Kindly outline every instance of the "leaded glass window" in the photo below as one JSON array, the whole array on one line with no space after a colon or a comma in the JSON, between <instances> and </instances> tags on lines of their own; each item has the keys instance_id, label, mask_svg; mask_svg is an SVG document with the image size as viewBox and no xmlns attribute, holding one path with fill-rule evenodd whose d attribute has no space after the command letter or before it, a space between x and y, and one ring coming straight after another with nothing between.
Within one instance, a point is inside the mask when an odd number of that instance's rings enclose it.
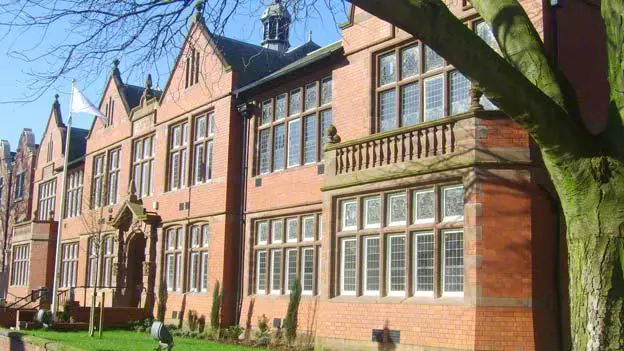
<instances>
[{"instance_id":1,"label":"leaded glass window","mask_svg":"<svg viewBox=\"0 0 624 351\"><path fill-rule=\"evenodd\" d=\"M444 59L440 56L432 49L426 46L425 47L425 72L428 72L437 69L442 68L444 65Z\"/></svg>"},{"instance_id":2,"label":"leaded glass window","mask_svg":"<svg viewBox=\"0 0 624 351\"><path fill-rule=\"evenodd\" d=\"M286 103L287 97L286 93L281 95L277 96L275 100L275 121L283 120L286 116Z\"/></svg>"},{"instance_id":3,"label":"leaded glass window","mask_svg":"<svg viewBox=\"0 0 624 351\"><path fill-rule=\"evenodd\" d=\"M388 294L402 296L405 292L406 279L405 275L406 265L406 255L405 251L406 245L405 235L393 235L388 237L388 268L387 272L388 278Z\"/></svg>"},{"instance_id":4,"label":"leaded glass window","mask_svg":"<svg viewBox=\"0 0 624 351\"><path fill-rule=\"evenodd\" d=\"M271 250L271 290L270 288L272 294L281 294L281 278L282 256L282 251L279 249L275 250Z\"/></svg>"},{"instance_id":5,"label":"leaded glass window","mask_svg":"<svg viewBox=\"0 0 624 351\"><path fill-rule=\"evenodd\" d=\"M298 240L298 219L296 218L288 218L286 221L287 237L287 241L290 242L297 242Z\"/></svg>"},{"instance_id":6,"label":"leaded glass window","mask_svg":"<svg viewBox=\"0 0 624 351\"><path fill-rule=\"evenodd\" d=\"M274 130L273 153L273 170L280 170L284 169L285 155L285 146L286 142L285 137L285 127L283 123L279 125L275 126Z\"/></svg>"},{"instance_id":7,"label":"leaded glass window","mask_svg":"<svg viewBox=\"0 0 624 351\"><path fill-rule=\"evenodd\" d=\"M364 265L364 294L369 295L378 295L380 288L380 238L375 236L376 237L366 237L364 240L364 252L365 256Z\"/></svg>"},{"instance_id":8,"label":"leaded glass window","mask_svg":"<svg viewBox=\"0 0 624 351\"><path fill-rule=\"evenodd\" d=\"M443 233L443 273L444 277L443 282L443 294L454 295L463 294L464 272L463 258L464 254L463 232L459 231L447 231Z\"/></svg>"},{"instance_id":9,"label":"leaded glass window","mask_svg":"<svg viewBox=\"0 0 624 351\"><path fill-rule=\"evenodd\" d=\"M394 53L390 53L392 54L387 54L380 57L379 64L379 85L385 85L396 81L396 57Z\"/></svg>"},{"instance_id":10,"label":"leaded glass window","mask_svg":"<svg viewBox=\"0 0 624 351\"><path fill-rule=\"evenodd\" d=\"M424 120L428 121L440 118L444 116L444 75L437 75L424 79Z\"/></svg>"},{"instance_id":11,"label":"leaded glass window","mask_svg":"<svg viewBox=\"0 0 624 351\"><path fill-rule=\"evenodd\" d=\"M416 233L414 236L414 293L420 295L432 295L434 290L434 237L432 233Z\"/></svg>"},{"instance_id":12,"label":"leaded glass window","mask_svg":"<svg viewBox=\"0 0 624 351\"><path fill-rule=\"evenodd\" d=\"M317 100L318 96L317 91L317 85L316 83L312 83L305 86L305 102L304 106L306 111L316 108L318 104Z\"/></svg>"},{"instance_id":13,"label":"leaded glass window","mask_svg":"<svg viewBox=\"0 0 624 351\"><path fill-rule=\"evenodd\" d=\"M332 79L330 78L326 78L321 81L321 105L324 105L332 102Z\"/></svg>"},{"instance_id":14,"label":"leaded glass window","mask_svg":"<svg viewBox=\"0 0 624 351\"><path fill-rule=\"evenodd\" d=\"M262 103L262 111L260 123L263 125L270 123L272 118L272 100L268 100Z\"/></svg>"},{"instance_id":15,"label":"leaded glass window","mask_svg":"<svg viewBox=\"0 0 624 351\"><path fill-rule=\"evenodd\" d=\"M464 192L462 186L454 186L452 187L447 187L443 189L442 203L443 219L446 220L460 220L463 218L464 210Z\"/></svg>"},{"instance_id":16,"label":"leaded glass window","mask_svg":"<svg viewBox=\"0 0 624 351\"><path fill-rule=\"evenodd\" d=\"M342 204L341 219L342 217L342 230L355 230L357 227L357 202L354 200L347 201L343 201Z\"/></svg>"},{"instance_id":17,"label":"leaded glass window","mask_svg":"<svg viewBox=\"0 0 624 351\"><path fill-rule=\"evenodd\" d=\"M419 49L418 45L414 45L401 50L401 78L404 79L417 75L419 72L419 64L420 66L419 57Z\"/></svg>"},{"instance_id":18,"label":"leaded glass window","mask_svg":"<svg viewBox=\"0 0 624 351\"><path fill-rule=\"evenodd\" d=\"M453 115L468 112L470 105L470 82L464 75L457 71L451 71L450 74L450 114Z\"/></svg>"},{"instance_id":19,"label":"leaded glass window","mask_svg":"<svg viewBox=\"0 0 624 351\"><path fill-rule=\"evenodd\" d=\"M414 208L414 223L428 223L434 221L435 201L434 191L431 189L426 190L416 191L414 193L413 210Z\"/></svg>"},{"instance_id":20,"label":"leaded glass window","mask_svg":"<svg viewBox=\"0 0 624 351\"><path fill-rule=\"evenodd\" d=\"M304 116L304 126L303 130L304 136L303 144L304 164L316 162L317 158L317 128L316 124L317 120L316 115Z\"/></svg>"},{"instance_id":21,"label":"leaded glass window","mask_svg":"<svg viewBox=\"0 0 624 351\"><path fill-rule=\"evenodd\" d=\"M406 223L407 217L407 212L406 193L388 194L388 225L401 225Z\"/></svg>"},{"instance_id":22,"label":"leaded glass window","mask_svg":"<svg viewBox=\"0 0 624 351\"><path fill-rule=\"evenodd\" d=\"M266 294L266 284L267 262L266 251L258 251L256 254L256 294Z\"/></svg>"},{"instance_id":23,"label":"leaded glass window","mask_svg":"<svg viewBox=\"0 0 624 351\"><path fill-rule=\"evenodd\" d=\"M381 221L381 200L379 196L364 198L364 228L379 228Z\"/></svg>"},{"instance_id":24,"label":"leaded glass window","mask_svg":"<svg viewBox=\"0 0 624 351\"><path fill-rule=\"evenodd\" d=\"M412 125L417 124L420 119L420 87L418 83L413 83L403 86L401 89L401 126L408 126Z\"/></svg>"},{"instance_id":25,"label":"leaded glass window","mask_svg":"<svg viewBox=\"0 0 624 351\"><path fill-rule=\"evenodd\" d=\"M263 221L264 222L258 222L257 225L257 244L265 244L267 243L268 235L268 223Z\"/></svg>"},{"instance_id":26,"label":"leaded glass window","mask_svg":"<svg viewBox=\"0 0 624 351\"><path fill-rule=\"evenodd\" d=\"M302 251L302 275L301 279L302 289L302 295L312 295L313 291L314 273L314 248L303 248Z\"/></svg>"},{"instance_id":27,"label":"leaded glass window","mask_svg":"<svg viewBox=\"0 0 624 351\"><path fill-rule=\"evenodd\" d=\"M342 295L355 295L356 289L356 277L357 273L356 268L357 252L356 239L342 239L341 248L341 254L340 291Z\"/></svg>"},{"instance_id":28,"label":"leaded glass window","mask_svg":"<svg viewBox=\"0 0 624 351\"><path fill-rule=\"evenodd\" d=\"M283 234L283 224L282 220L274 220L276 221L272 221L271 234L271 239L272 243L281 243L283 239L282 240Z\"/></svg>"},{"instance_id":29,"label":"leaded glass window","mask_svg":"<svg viewBox=\"0 0 624 351\"><path fill-rule=\"evenodd\" d=\"M305 241L313 241L314 239L314 216L308 216L302 218L302 224L303 236L302 240Z\"/></svg>"},{"instance_id":30,"label":"leaded glass window","mask_svg":"<svg viewBox=\"0 0 624 351\"><path fill-rule=\"evenodd\" d=\"M261 174L268 173L270 169L270 152L269 145L270 129L264 129L260 131L258 143L259 153L260 156L259 161L259 173Z\"/></svg>"},{"instance_id":31,"label":"leaded glass window","mask_svg":"<svg viewBox=\"0 0 624 351\"><path fill-rule=\"evenodd\" d=\"M297 114L301 112L301 100L302 96L301 89L297 89L292 91L291 91L290 95L289 104L289 115L291 116Z\"/></svg>"},{"instance_id":32,"label":"leaded glass window","mask_svg":"<svg viewBox=\"0 0 624 351\"><path fill-rule=\"evenodd\" d=\"M380 129L382 132L396 128L396 91L394 89L390 90L384 91L379 94L379 107Z\"/></svg>"},{"instance_id":33,"label":"leaded glass window","mask_svg":"<svg viewBox=\"0 0 624 351\"><path fill-rule=\"evenodd\" d=\"M285 289L289 294L292 289L292 284L294 283L297 276L297 249L288 249L286 252L286 261L285 284Z\"/></svg>"},{"instance_id":34,"label":"leaded glass window","mask_svg":"<svg viewBox=\"0 0 624 351\"><path fill-rule=\"evenodd\" d=\"M300 119L296 119L289 122L288 127L288 167L298 166L301 162L301 157L300 153L301 147L301 140Z\"/></svg>"}]
</instances>

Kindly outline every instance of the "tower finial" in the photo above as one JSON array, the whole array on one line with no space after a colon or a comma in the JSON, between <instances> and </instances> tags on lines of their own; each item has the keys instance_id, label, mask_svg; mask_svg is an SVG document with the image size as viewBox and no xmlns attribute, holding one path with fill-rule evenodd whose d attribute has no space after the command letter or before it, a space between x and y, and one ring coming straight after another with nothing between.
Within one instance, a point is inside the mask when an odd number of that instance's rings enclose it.
<instances>
[{"instance_id":1,"label":"tower finial","mask_svg":"<svg viewBox=\"0 0 624 351\"><path fill-rule=\"evenodd\" d=\"M145 100L151 99L153 97L152 84L152 79L151 74L148 74L146 78L145 84L144 93Z\"/></svg>"},{"instance_id":2,"label":"tower finial","mask_svg":"<svg viewBox=\"0 0 624 351\"><path fill-rule=\"evenodd\" d=\"M202 0L198 0L195 5L194 7L195 15L195 20L198 21L203 19L203 15L204 1Z\"/></svg>"},{"instance_id":3,"label":"tower finial","mask_svg":"<svg viewBox=\"0 0 624 351\"><path fill-rule=\"evenodd\" d=\"M54 95L55 99L55 103L57 104L59 103L58 99L59 101L59 95L58 93Z\"/></svg>"},{"instance_id":4,"label":"tower finial","mask_svg":"<svg viewBox=\"0 0 624 351\"><path fill-rule=\"evenodd\" d=\"M117 77L120 78L119 63L120 63L119 59L115 58L112 62L113 67L112 74Z\"/></svg>"}]
</instances>

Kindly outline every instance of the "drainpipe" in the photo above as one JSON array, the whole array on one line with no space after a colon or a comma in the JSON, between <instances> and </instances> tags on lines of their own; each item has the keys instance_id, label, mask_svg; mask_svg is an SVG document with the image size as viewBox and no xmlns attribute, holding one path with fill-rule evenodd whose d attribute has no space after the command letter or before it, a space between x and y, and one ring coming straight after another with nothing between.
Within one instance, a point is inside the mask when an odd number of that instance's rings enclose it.
<instances>
[{"instance_id":1,"label":"drainpipe","mask_svg":"<svg viewBox=\"0 0 624 351\"><path fill-rule=\"evenodd\" d=\"M235 314L236 322L240 320L242 305L242 301L244 294L244 271L245 267L244 263L245 241L244 242L246 227L246 211L247 189L248 159L249 131L249 120L251 117L251 106L247 103L242 103L236 107L242 119L243 117L243 149L241 173L240 216L241 216L239 230L239 258L240 266L238 267L237 280L239 285L237 291L237 301Z\"/></svg>"},{"instance_id":2,"label":"drainpipe","mask_svg":"<svg viewBox=\"0 0 624 351\"><path fill-rule=\"evenodd\" d=\"M5 215L4 217L5 219L3 236L4 236L2 252L3 252L2 259L2 268L4 273L6 270L7 240L8 241L9 220L11 204L12 195L12 183L13 169L13 165L8 165L8 177L6 198L7 198L6 204ZM6 299L6 295L1 297ZM9 278L7 272L7 281ZM7 288L8 286L8 280L7 282Z\"/></svg>"}]
</instances>

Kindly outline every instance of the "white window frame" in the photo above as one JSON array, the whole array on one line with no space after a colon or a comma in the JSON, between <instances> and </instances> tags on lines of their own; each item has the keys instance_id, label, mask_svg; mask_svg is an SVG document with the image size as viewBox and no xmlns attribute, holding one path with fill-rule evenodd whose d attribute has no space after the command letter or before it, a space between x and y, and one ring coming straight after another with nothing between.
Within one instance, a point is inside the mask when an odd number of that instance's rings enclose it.
<instances>
[{"instance_id":1,"label":"white window frame","mask_svg":"<svg viewBox=\"0 0 624 351\"><path fill-rule=\"evenodd\" d=\"M270 274L269 273L270 279L269 277L270 283L270 294L275 295L280 295L282 290L281 287L282 283L282 279L283 255L281 249L274 249L270 251L271 255ZM275 268L275 257L276 253L280 255L279 279L279 283L276 290L274 286L274 282Z\"/></svg>"},{"instance_id":2,"label":"white window frame","mask_svg":"<svg viewBox=\"0 0 624 351\"><path fill-rule=\"evenodd\" d=\"M379 278L382 266L381 255L381 237L378 235L374 235L372 236L368 236L364 238L363 256L363 294L367 296L380 296L380 289L381 281ZM369 241L378 239L379 245L379 255L378 280L379 288L376 290L367 290L368 270L368 253Z\"/></svg>"},{"instance_id":3,"label":"white window frame","mask_svg":"<svg viewBox=\"0 0 624 351\"><path fill-rule=\"evenodd\" d=\"M340 296L355 296L357 291L357 276L358 272L357 267L357 239L353 237L349 238L345 238L341 239L340 248L341 248L340 257ZM356 248L356 258L355 281L356 279L355 286L355 290L346 290L344 286L345 284L345 273L344 275L345 267L345 247L347 242L355 242Z\"/></svg>"},{"instance_id":4,"label":"white window frame","mask_svg":"<svg viewBox=\"0 0 624 351\"><path fill-rule=\"evenodd\" d=\"M341 203L341 231L352 231L357 230L357 217L359 213L357 212L359 211L357 201L356 199L351 199L347 200L343 200ZM346 210L347 206L354 204L355 206L355 210L356 222L354 225L348 226L346 224L346 220L345 222L346 217L345 215L347 211Z\"/></svg>"},{"instance_id":5,"label":"white window frame","mask_svg":"<svg viewBox=\"0 0 624 351\"><path fill-rule=\"evenodd\" d=\"M446 256L446 248L445 250L446 236L447 234L456 233L462 233L462 241L464 245L462 252L465 258L465 241L463 236L464 232L462 229L449 229L442 231L441 246L441 282L440 282L442 294L443 297L463 297L464 295L466 278L465 275L465 259L462 268L464 277L462 287L463 285L463 291L459 292L449 292L445 290L445 270L446 266L445 262Z\"/></svg>"},{"instance_id":6,"label":"white window frame","mask_svg":"<svg viewBox=\"0 0 624 351\"><path fill-rule=\"evenodd\" d=\"M428 291L418 290L417 287L418 272L417 241L416 237L423 236L431 236L434 240L433 244L434 246L432 251L434 263L433 280L433 285L435 286L436 275L435 270L435 258L436 254L435 241L434 233L430 231L426 231L422 232L412 232L413 242L412 249L413 263L412 267L413 275L413 296L434 297L434 289Z\"/></svg>"},{"instance_id":7,"label":"white window frame","mask_svg":"<svg viewBox=\"0 0 624 351\"><path fill-rule=\"evenodd\" d=\"M314 284L314 247L305 247L301 249L301 270L300 275L301 273L300 281L302 292L301 294L305 296L313 296ZM306 265L305 260L306 252L310 251L312 252L312 261L311 266L312 272L310 273L312 277L311 276L312 285L312 289L304 289L305 284L304 284L306 276Z\"/></svg>"},{"instance_id":8,"label":"white window frame","mask_svg":"<svg viewBox=\"0 0 624 351\"><path fill-rule=\"evenodd\" d=\"M407 221L408 213L407 209L408 205L407 200L407 194L404 192L400 192L394 193L387 194L386 200L386 205L387 217L386 215L387 222L387 226L402 226L406 225ZM391 210L392 198L403 197L405 204L405 219L400 221L392 221L392 212Z\"/></svg>"},{"instance_id":9,"label":"white window frame","mask_svg":"<svg viewBox=\"0 0 624 351\"><path fill-rule=\"evenodd\" d=\"M413 211L413 224L427 224L434 223L435 219L435 192L433 188L427 188L429 189L415 190L413 193L413 199L412 203ZM434 197L434 203L432 204L433 208L433 217L424 219L417 219L418 209L418 195L423 194L431 193Z\"/></svg>"},{"instance_id":10,"label":"white window frame","mask_svg":"<svg viewBox=\"0 0 624 351\"><path fill-rule=\"evenodd\" d=\"M465 195L463 185L454 185L450 186L446 186L441 189L441 210L442 222L452 222L461 221L464 219L464 215L446 216L445 209L445 200L446 196L445 195L447 191L451 190L462 189L462 194ZM463 198L462 201L463 203ZM462 213L464 212L463 210Z\"/></svg>"},{"instance_id":11,"label":"white window frame","mask_svg":"<svg viewBox=\"0 0 624 351\"><path fill-rule=\"evenodd\" d=\"M381 202L381 196L377 195L378 196L370 196L363 199L363 217L364 227L365 229L376 228L380 228L381 226L382 213ZM379 201L379 212L378 214L379 218L379 222L370 224L367 220L368 218L368 202L375 200Z\"/></svg>"},{"instance_id":12,"label":"white window frame","mask_svg":"<svg viewBox=\"0 0 624 351\"><path fill-rule=\"evenodd\" d=\"M302 233L302 241L305 242L313 242L315 238L315 219L314 221L315 215L310 215L312 216L306 216L302 217L302 227L301 225ZM311 230L312 230L311 237L306 237L306 222L308 221L312 221Z\"/></svg>"},{"instance_id":13,"label":"white window frame","mask_svg":"<svg viewBox=\"0 0 624 351\"><path fill-rule=\"evenodd\" d=\"M405 270L408 264L407 239L407 235L403 233L401 234L397 234L387 235L386 256L386 263L387 267L386 272L386 286L387 296L404 297L406 293L407 283L408 283L407 274ZM392 273L392 247L391 242L393 238L399 238L402 237L404 241L404 257L405 265L403 273L404 275L404 290L398 291L393 291L391 283Z\"/></svg>"}]
</instances>

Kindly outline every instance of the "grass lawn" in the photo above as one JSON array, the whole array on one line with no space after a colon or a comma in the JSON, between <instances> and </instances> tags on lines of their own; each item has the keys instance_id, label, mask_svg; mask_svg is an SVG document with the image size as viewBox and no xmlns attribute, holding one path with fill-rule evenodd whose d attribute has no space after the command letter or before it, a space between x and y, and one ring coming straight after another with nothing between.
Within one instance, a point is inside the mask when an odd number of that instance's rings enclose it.
<instances>
[{"instance_id":1,"label":"grass lawn","mask_svg":"<svg viewBox=\"0 0 624 351\"><path fill-rule=\"evenodd\" d=\"M97 335L93 337L89 337L87 331L69 332L65 332L40 330L19 331L25 334L44 339L60 344L91 351L153 350L157 344L148 333L141 333L133 331L117 330L105 331L101 339ZM214 351L218 350L231 351L257 351L258 349L249 348L233 345L224 344L203 340L177 337L173 337L175 345L173 351Z\"/></svg>"}]
</instances>

